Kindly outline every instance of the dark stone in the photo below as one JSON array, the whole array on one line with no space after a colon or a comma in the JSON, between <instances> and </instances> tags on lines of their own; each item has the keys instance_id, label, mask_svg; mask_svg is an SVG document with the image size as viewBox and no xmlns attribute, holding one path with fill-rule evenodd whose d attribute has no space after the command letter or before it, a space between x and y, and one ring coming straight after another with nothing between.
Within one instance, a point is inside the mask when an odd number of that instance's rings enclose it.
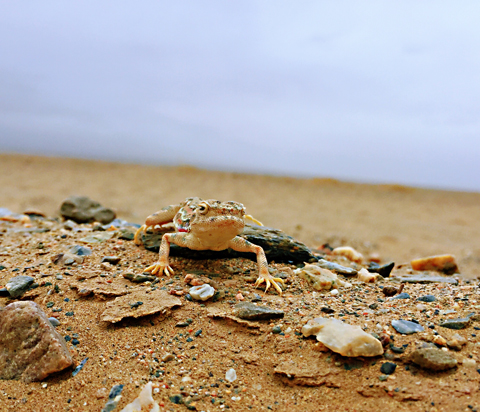
<instances>
[{"instance_id":1,"label":"dark stone","mask_svg":"<svg viewBox=\"0 0 480 412\"><path fill-rule=\"evenodd\" d=\"M169 399L172 403L177 404L181 404L183 403L183 399L182 395L178 394L176 395L170 396Z\"/></svg>"},{"instance_id":2,"label":"dark stone","mask_svg":"<svg viewBox=\"0 0 480 412\"><path fill-rule=\"evenodd\" d=\"M392 352L397 353L399 354L404 353L405 349L406 348L401 347L397 347L393 345L393 343L390 344L390 350L391 348Z\"/></svg>"},{"instance_id":3,"label":"dark stone","mask_svg":"<svg viewBox=\"0 0 480 412\"><path fill-rule=\"evenodd\" d=\"M470 323L470 317L465 317L467 318L461 318L449 319L445 321L439 323L439 326L446 328L458 330L466 328Z\"/></svg>"},{"instance_id":4,"label":"dark stone","mask_svg":"<svg viewBox=\"0 0 480 412\"><path fill-rule=\"evenodd\" d=\"M401 293L391 298L392 300L395 299L410 299L410 295L409 294L404 292L405 293Z\"/></svg>"},{"instance_id":5,"label":"dark stone","mask_svg":"<svg viewBox=\"0 0 480 412\"><path fill-rule=\"evenodd\" d=\"M320 266L322 268L327 269L329 270L345 276L353 276L357 275L358 271L355 269L343 266L337 263L328 261L324 259L319 259L316 263L316 265Z\"/></svg>"},{"instance_id":6,"label":"dark stone","mask_svg":"<svg viewBox=\"0 0 480 412\"><path fill-rule=\"evenodd\" d=\"M425 347L416 349L411 355L411 360L416 364L425 369L436 371L442 371L446 370L451 369L457 366L457 361L453 355L440 349L429 347Z\"/></svg>"},{"instance_id":7,"label":"dark stone","mask_svg":"<svg viewBox=\"0 0 480 412\"><path fill-rule=\"evenodd\" d=\"M8 290L9 294L12 298L19 298L29 289L30 285L34 282L34 278L29 276L20 275L12 278L8 281L6 285L6 289Z\"/></svg>"},{"instance_id":8,"label":"dark stone","mask_svg":"<svg viewBox=\"0 0 480 412\"><path fill-rule=\"evenodd\" d=\"M234 315L242 319L251 320L264 320L282 318L284 317L284 312L280 310L272 309L268 307L264 306L259 306L254 304L250 302L241 302L236 305L234 311Z\"/></svg>"},{"instance_id":9,"label":"dark stone","mask_svg":"<svg viewBox=\"0 0 480 412\"><path fill-rule=\"evenodd\" d=\"M60 210L61 215L66 219L70 219L78 223L88 223L97 221L103 224L109 223L115 219L115 212L112 210L104 207L99 203L85 196L71 196L62 203Z\"/></svg>"},{"instance_id":10,"label":"dark stone","mask_svg":"<svg viewBox=\"0 0 480 412\"><path fill-rule=\"evenodd\" d=\"M330 314L335 312L335 310L329 307L325 307L327 306L321 308L321 311L325 313Z\"/></svg>"},{"instance_id":11,"label":"dark stone","mask_svg":"<svg viewBox=\"0 0 480 412\"><path fill-rule=\"evenodd\" d=\"M101 261L102 263L105 262L113 265L117 265L120 262L121 258L117 256L104 256Z\"/></svg>"},{"instance_id":12,"label":"dark stone","mask_svg":"<svg viewBox=\"0 0 480 412\"><path fill-rule=\"evenodd\" d=\"M255 293L254 293L252 298L251 301L252 302L258 302L262 300L262 297L259 295Z\"/></svg>"},{"instance_id":13,"label":"dark stone","mask_svg":"<svg viewBox=\"0 0 480 412\"><path fill-rule=\"evenodd\" d=\"M318 261L307 246L282 232L281 230L260 226L245 225L244 231L240 236L254 244L262 247L268 259L277 262L287 262L300 263ZM179 256L194 259L212 259L244 257L256 261L256 257L254 253L239 252L229 249L220 251L202 250L204 251L193 250L178 246L172 243L170 251L170 256ZM171 230L164 229L153 232L148 231L140 236L142 242L147 250L158 252L162 236Z\"/></svg>"},{"instance_id":14,"label":"dark stone","mask_svg":"<svg viewBox=\"0 0 480 412\"><path fill-rule=\"evenodd\" d=\"M200 330L197 330L194 334L195 337L197 337L202 333L202 329L198 329Z\"/></svg>"},{"instance_id":15,"label":"dark stone","mask_svg":"<svg viewBox=\"0 0 480 412\"><path fill-rule=\"evenodd\" d=\"M378 308L378 303L373 303L368 306L370 309L375 310Z\"/></svg>"},{"instance_id":16,"label":"dark stone","mask_svg":"<svg viewBox=\"0 0 480 412\"><path fill-rule=\"evenodd\" d=\"M390 262L386 264L380 266L374 262L370 262L370 263L367 269L370 272L379 274L383 277L389 277L391 272L396 264L394 262Z\"/></svg>"},{"instance_id":17,"label":"dark stone","mask_svg":"<svg viewBox=\"0 0 480 412\"><path fill-rule=\"evenodd\" d=\"M1 288L0 291L0 297L9 297L10 295L7 289L5 288Z\"/></svg>"},{"instance_id":18,"label":"dark stone","mask_svg":"<svg viewBox=\"0 0 480 412\"><path fill-rule=\"evenodd\" d=\"M419 301L426 302L432 302L437 301L436 297L433 295L426 295L424 296L419 297L415 300Z\"/></svg>"},{"instance_id":19,"label":"dark stone","mask_svg":"<svg viewBox=\"0 0 480 412\"><path fill-rule=\"evenodd\" d=\"M282 331L280 326L274 326L272 329L272 333L276 334L280 334L281 332Z\"/></svg>"},{"instance_id":20,"label":"dark stone","mask_svg":"<svg viewBox=\"0 0 480 412\"><path fill-rule=\"evenodd\" d=\"M393 374L397 366L395 363L391 362L386 362L381 366L380 371L384 374L389 375Z\"/></svg>"},{"instance_id":21,"label":"dark stone","mask_svg":"<svg viewBox=\"0 0 480 412\"><path fill-rule=\"evenodd\" d=\"M404 334L411 334L424 331L424 328L420 325L414 322L400 319L401 320L393 320L391 323L393 328L398 332Z\"/></svg>"}]
</instances>

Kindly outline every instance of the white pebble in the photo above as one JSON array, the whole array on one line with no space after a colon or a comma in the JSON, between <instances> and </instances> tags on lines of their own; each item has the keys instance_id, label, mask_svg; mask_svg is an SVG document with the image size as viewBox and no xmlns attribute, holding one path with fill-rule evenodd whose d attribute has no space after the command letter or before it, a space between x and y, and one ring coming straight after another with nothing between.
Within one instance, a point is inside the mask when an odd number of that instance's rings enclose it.
<instances>
[{"instance_id":1,"label":"white pebble","mask_svg":"<svg viewBox=\"0 0 480 412\"><path fill-rule=\"evenodd\" d=\"M202 284L204 285L195 286L191 288L190 287L189 293L193 299L197 300L201 300L204 301L212 297L215 293L215 289L211 286L207 284Z\"/></svg>"},{"instance_id":2,"label":"white pebble","mask_svg":"<svg viewBox=\"0 0 480 412\"><path fill-rule=\"evenodd\" d=\"M225 378L227 381L232 382L236 380L237 378L236 372L235 369L231 368L226 372Z\"/></svg>"},{"instance_id":3,"label":"white pebble","mask_svg":"<svg viewBox=\"0 0 480 412\"><path fill-rule=\"evenodd\" d=\"M339 294L339 293L338 289L334 289L330 291L330 295L335 296Z\"/></svg>"}]
</instances>

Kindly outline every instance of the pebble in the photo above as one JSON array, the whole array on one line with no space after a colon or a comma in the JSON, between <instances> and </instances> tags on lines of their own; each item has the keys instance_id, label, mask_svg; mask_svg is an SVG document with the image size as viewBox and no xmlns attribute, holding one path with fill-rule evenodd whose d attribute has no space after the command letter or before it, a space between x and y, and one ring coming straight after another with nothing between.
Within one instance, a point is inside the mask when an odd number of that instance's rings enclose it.
<instances>
[{"instance_id":1,"label":"pebble","mask_svg":"<svg viewBox=\"0 0 480 412\"><path fill-rule=\"evenodd\" d=\"M449 348L456 350L461 350L463 345L467 344L467 340L462 336L457 333L455 333L455 334L451 336L449 340L447 340L447 344Z\"/></svg>"},{"instance_id":2,"label":"pebble","mask_svg":"<svg viewBox=\"0 0 480 412\"><path fill-rule=\"evenodd\" d=\"M52 317L48 318L48 319L52 325L52 326L56 327L60 325L60 321L54 317Z\"/></svg>"},{"instance_id":3,"label":"pebble","mask_svg":"<svg viewBox=\"0 0 480 412\"><path fill-rule=\"evenodd\" d=\"M167 362L171 361L175 359L175 356L173 354L167 353L161 358L162 363L163 362Z\"/></svg>"},{"instance_id":4,"label":"pebble","mask_svg":"<svg viewBox=\"0 0 480 412\"><path fill-rule=\"evenodd\" d=\"M471 318L467 317L465 318L461 318L449 319L439 323L439 326L446 328L458 330L466 328L470 323L470 319Z\"/></svg>"},{"instance_id":5,"label":"pebble","mask_svg":"<svg viewBox=\"0 0 480 412\"><path fill-rule=\"evenodd\" d=\"M380 369L381 372L386 375L390 375L394 373L397 366L395 363L391 362L387 362L383 363Z\"/></svg>"},{"instance_id":6,"label":"pebble","mask_svg":"<svg viewBox=\"0 0 480 412\"><path fill-rule=\"evenodd\" d=\"M420 325L414 322L404 320L400 319L401 320L392 320L391 324L394 329L398 332L404 334L411 334L424 331L424 328Z\"/></svg>"},{"instance_id":7,"label":"pebble","mask_svg":"<svg viewBox=\"0 0 480 412\"><path fill-rule=\"evenodd\" d=\"M319 259L316 263L319 267L324 268L345 276L354 276L359 272L355 269L343 266L337 263L328 261L324 259Z\"/></svg>"},{"instance_id":8,"label":"pebble","mask_svg":"<svg viewBox=\"0 0 480 412\"><path fill-rule=\"evenodd\" d=\"M411 263L412 269L419 271L427 271L431 270L441 272L448 275L454 274L459 272L455 259L454 255L438 255L412 260Z\"/></svg>"},{"instance_id":9,"label":"pebble","mask_svg":"<svg viewBox=\"0 0 480 412\"><path fill-rule=\"evenodd\" d=\"M11 298L18 298L22 296L29 289L30 285L34 282L35 278L28 276L20 275L10 279L5 286Z\"/></svg>"},{"instance_id":10,"label":"pebble","mask_svg":"<svg viewBox=\"0 0 480 412\"><path fill-rule=\"evenodd\" d=\"M404 284L403 284L399 286L387 286L383 287L382 292L385 296L393 296L399 293L401 293L404 287Z\"/></svg>"},{"instance_id":11,"label":"pebble","mask_svg":"<svg viewBox=\"0 0 480 412\"><path fill-rule=\"evenodd\" d=\"M433 295L425 295L420 297L419 296L416 300L418 301L427 302L432 302L437 301L436 297Z\"/></svg>"},{"instance_id":12,"label":"pebble","mask_svg":"<svg viewBox=\"0 0 480 412\"><path fill-rule=\"evenodd\" d=\"M152 382L148 382L141 391L138 397L119 412L136 412L144 410L156 411L160 411L159 405L154 400L152 396Z\"/></svg>"},{"instance_id":13,"label":"pebble","mask_svg":"<svg viewBox=\"0 0 480 412\"><path fill-rule=\"evenodd\" d=\"M205 301L214 296L215 292L214 288L208 284L202 284L204 285L195 286L189 289L189 293L192 298L196 300Z\"/></svg>"},{"instance_id":14,"label":"pebble","mask_svg":"<svg viewBox=\"0 0 480 412\"><path fill-rule=\"evenodd\" d=\"M401 282L410 283L445 283L457 285L458 284L458 280L454 278L435 275L425 274L422 273L417 275L401 276L395 277L394 279Z\"/></svg>"},{"instance_id":15,"label":"pebble","mask_svg":"<svg viewBox=\"0 0 480 412\"><path fill-rule=\"evenodd\" d=\"M228 382L232 382L236 380L237 379L237 375L235 369L231 368L230 369L226 371L225 378Z\"/></svg>"},{"instance_id":16,"label":"pebble","mask_svg":"<svg viewBox=\"0 0 480 412\"><path fill-rule=\"evenodd\" d=\"M352 357L363 356L377 356L383 354L383 348L381 342L370 334L367 333L358 326L347 324L337 319L323 318L315 318L302 327L302 334L307 337L312 335L316 335L316 339L331 350L344 356Z\"/></svg>"},{"instance_id":17,"label":"pebble","mask_svg":"<svg viewBox=\"0 0 480 412\"><path fill-rule=\"evenodd\" d=\"M85 196L71 196L63 201L60 208L61 215L66 219L70 219L77 223L88 223L96 221L105 224L109 223L116 218L115 213L113 210L104 207L99 203Z\"/></svg>"},{"instance_id":18,"label":"pebble","mask_svg":"<svg viewBox=\"0 0 480 412\"><path fill-rule=\"evenodd\" d=\"M152 275L138 274L129 273L125 273L124 272L123 277L131 281L136 283L140 283L149 281L152 282L158 279L156 276Z\"/></svg>"},{"instance_id":19,"label":"pebble","mask_svg":"<svg viewBox=\"0 0 480 412\"><path fill-rule=\"evenodd\" d=\"M61 266L69 266L75 263L79 264L83 263L84 257L85 256L81 256L67 252L66 253L62 253L52 256L51 260L55 264Z\"/></svg>"},{"instance_id":20,"label":"pebble","mask_svg":"<svg viewBox=\"0 0 480 412\"><path fill-rule=\"evenodd\" d=\"M259 295L255 293L254 293L252 298L251 301L252 302L258 302L262 300L262 297Z\"/></svg>"},{"instance_id":21,"label":"pebble","mask_svg":"<svg viewBox=\"0 0 480 412\"><path fill-rule=\"evenodd\" d=\"M338 247L332 250L332 254L335 255L339 256L343 256L352 261L357 263L361 263L363 260L363 255L350 246L344 246L342 247Z\"/></svg>"},{"instance_id":22,"label":"pebble","mask_svg":"<svg viewBox=\"0 0 480 412\"><path fill-rule=\"evenodd\" d=\"M87 357L86 356L74 370L72 373L72 377L76 376L83 368L86 362L87 362L89 358Z\"/></svg>"},{"instance_id":23,"label":"pebble","mask_svg":"<svg viewBox=\"0 0 480 412\"><path fill-rule=\"evenodd\" d=\"M272 333L277 334L281 333L282 330L280 326L276 325L278 326L274 326L272 329Z\"/></svg>"},{"instance_id":24,"label":"pebble","mask_svg":"<svg viewBox=\"0 0 480 412\"><path fill-rule=\"evenodd\" d=\"M107 402L101 412L112 412L116 407L121 398L121 393L123 389L124 385L114 385L111 390L108 397L109 398Z\"/></svg>"},{"instance_id":25,"label":"pebble","mask_svg":"<svg viewBox=\"0 0 480 412\"><path fill-rule=\"evenodd\" d=\"M306 280L311 287L316 290L329 290L337 287L338 284L340 287L342 282L338 279L336 274L331 271L327 269L322 268L315 264L307 264L302 268L296 269L294 273L304 280Z\"/></svg>"},{"instance_id":26,"label":"pebble","mask_svg":"<svg viewBox=\"0 0 480 412\"><path fill-rule=\"evenodd\" d=\"M234 315L242 319L251 320L264 320L282 318L284 317L284 312L280 310L273 309L265 306L256 305L250 302L242 302L235 305L234 311Z\"/></svg>"},{"instance_id":27,"label":"pebble","mask_svg":"<svg viewBox=\"0 0 480 412\"><path fill-rule=\"evenodd\" d=\"M367 268L369 272L378 274L385 278L390 276L390 274L393 269L395 265L395 263L394 262L390 262L386 264L380 266L374 262L370 262L369 266Z\"/></svg>"},{"instance_id":28,"label":"pebble","mask_svg":"<svg viewBox=\"0 0 480 412\"><path fill-rule=\"evenodd\" d=\"M391 298L391 300L398 299L410 299L410 295L409 294L404 292L405 293L401 293Z\"/></svg>"},{"instance_id":29,"label":"pebble","mask_svg":"<svg viewBox=\"0 0 480 412\"><path fill-rule=\"evenodd\" d=\"M69 250L70 253L80 256L88 256L92 254L92 250L89 248L84 246L78 245L73 245Z\"/></svg>"},{"instance_id":30,"label":"pebble","mask_svg":"<svg viewBox=\"0 0 480 412\"><path fill-rule=\"evenodd\" d=\"M365 283L373 283L377 280L378 274L373 274L369 272L368 271L367 269L363 268L358 272L357 279Z\"/></svg>"},{"instance_id":31,"label":"pebble","mask_svg":"<svg viewBox=\"0 0 480 412\"><path fill-rule=\"evenodd\" d=\"M411 354L411 360L416 364L425 369L436 371L442 371L454 368L457 364L457 361L454 356L450 353L440 349L428 347L418 348Z\"/></svg>"},{"instance_id":32,"label":"pebble","mask_svg":"<svg viewBox=\"0 0 480 412\"><path fill-rule=\"evenodd\" d=\"M120 262L121 258L117 256L105 256L101 258L101 263L108 263L113 265L117 265Z\"/></svg>"}]
</instances>

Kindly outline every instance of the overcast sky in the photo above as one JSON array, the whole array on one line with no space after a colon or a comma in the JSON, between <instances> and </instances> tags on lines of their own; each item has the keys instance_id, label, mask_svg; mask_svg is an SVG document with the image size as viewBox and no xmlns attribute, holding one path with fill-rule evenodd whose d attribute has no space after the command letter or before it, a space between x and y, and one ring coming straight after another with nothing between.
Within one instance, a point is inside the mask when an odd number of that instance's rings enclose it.
<instances>
[{"instance_id":1,"label":"overcast sky","mask_svg":"<svg viewBox=\"0 0 480 412\"><path fill-rule=\"evenodd\" d=\"M383 182L480 191L480 1L288 1L200 1L0 1L0 151L69 156L162 164L190 164L205 168L300 176L319 176L366 182Z\"/></svg>"}]
</instances>

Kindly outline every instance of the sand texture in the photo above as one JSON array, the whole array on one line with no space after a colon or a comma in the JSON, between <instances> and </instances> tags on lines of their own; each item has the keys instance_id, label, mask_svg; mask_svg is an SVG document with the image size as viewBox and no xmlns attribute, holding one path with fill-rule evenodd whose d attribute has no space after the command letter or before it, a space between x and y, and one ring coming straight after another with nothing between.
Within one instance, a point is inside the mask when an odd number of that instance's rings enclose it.
<instances>
[{"instance_id":1,"label":"sand texture","mask_svg":"<svg viewBox=\"0 0 480 412\"><path fill-rule=\"evenodd\" d=\"M83 369L74 377L70 368L40 382L0 381L0 411L101 411L114 384L125 385L117 411L133 400L147 381L153 381L154 398L165 411L201 410L348 411L460 411L480 409L479 379L480 357L480 301L477 279L480 275L480 194L422 189L393 185L373 185L346 183L328 179L300 179L206 171L188 167L158 167L79 160L0 154L0 206L17 213L36 208L47 216L46 222L0 221L0 289L15 275L32 275L40 286L27 292L21 299L35 300L49 316L55 316L61 323L56 329L62 336L69 336L68 347L76 365L88 357ZM340 288L338 295L315 290L292 272L296 266L269 262L270 268L289 277L283 296L253 288L257 272L256 262L246 259L193 260L177 257L170 259L176 275L171 278L161 277L157 284L134 283L122 275L141 272L159 256L118 235L96 244L81 241L92 232L93 224L85 224L73 231L65 229L59 215L60 203L70 195L85 195L116 211L118 218L141 224L151 213L192 196L242 202L249 213L269 227L281 229L315 251L323 245L352 246L368 259L397 263L393 275L410 275L409 261L419 257L443 254L454 254L459 267L458 284L404 284L410 299L390 301L382 292L382 287L396 283L386 280L366 284L348 277L353 288ZM328 315L378 334L384 341L385 355L372 358L346 358L319 346L314 338L301 336L301 328L309 319ZM409 360L417 345L431 341L444 348L457 332L467 342L456 349L446 348L459 362L455 368L440 372L427 371ZM234 307L240 298L251 301L258 294L262 304L285 312L284 318L267 321L245 321L234 317ZM190 302L183 295L190 288L183 280L187 274L210 282L222 295L217 301ZM53 263L53 257L68 250L73 244L91 247L93 254L67 267ZM392 319L417 320L426 331L405 336L392 329ZM463 318L474 313L465 328L458 330L441 327L440 323L451 318ZM176 294L182 305L173 305L152 299L160 289ZM115 300L122 302L113 324L105 314ZM387 377L379 369L386 361L397 364L395 372ZM231 383L225 380L226 370L234 367L238 379ZM102 256L120 256L117 265L101 263ZM416 297L433 294L436 302L417 302ZM118 317L140 308L145 316ZM331 257L336 262L355 267L351 261ZM15 301L0 296L0 307ZM138 303L142 295L146 296L144 310ZM392 352L389 344L405 352ZM47 226L49 231L28 230ZM279 325L281 334L272 332ZM75 334L78 344L71 344Z\"/></svg>"}]
</instances>

